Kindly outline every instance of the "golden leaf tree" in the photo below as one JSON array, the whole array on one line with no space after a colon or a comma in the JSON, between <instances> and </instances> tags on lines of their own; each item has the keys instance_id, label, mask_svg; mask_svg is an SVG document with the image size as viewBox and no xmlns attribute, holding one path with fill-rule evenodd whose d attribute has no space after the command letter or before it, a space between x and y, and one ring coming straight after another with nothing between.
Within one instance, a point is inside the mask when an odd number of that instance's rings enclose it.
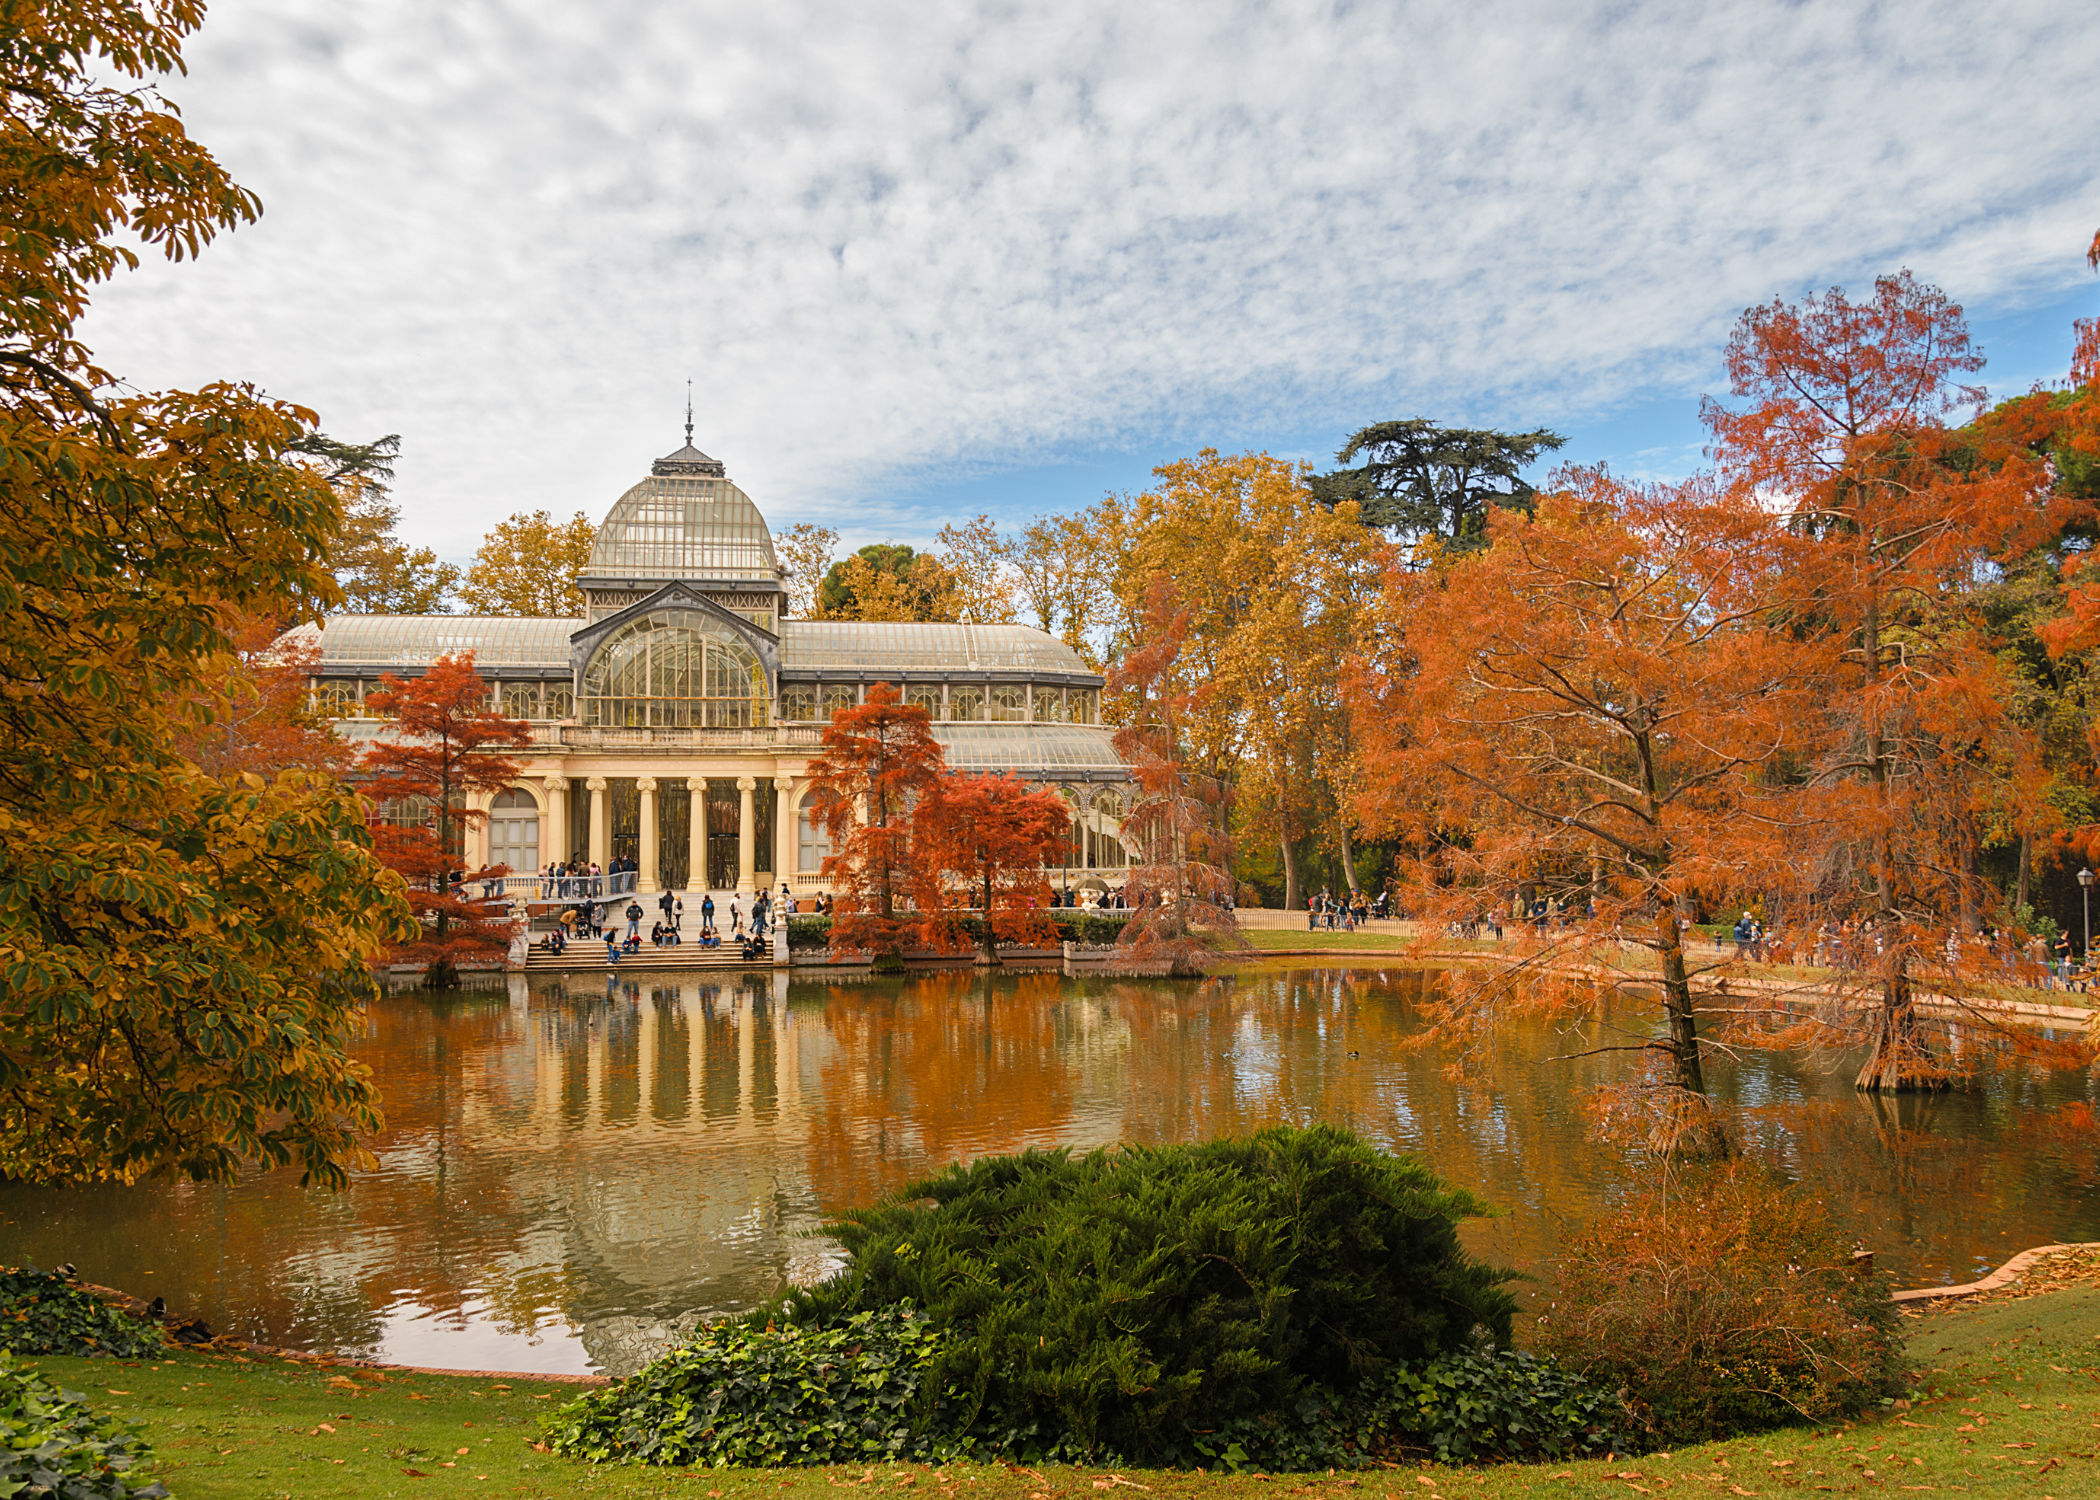
<instances>
[{"instance_id":1,"label":"golden leaf tree","mask_svg":"<svg viewBox=\"0 0 2100 1500\"><path fill-rule=\"evenodd\" d=\"M839 537L834 528L801 521L774 535L775 551L788 570L786 582L789 593L788 611L793 617L807 618L816 613L819 588L833 564Z\"/></svg>"},{"instance_id":2,"label":"golden leaf tree","mask_svg":"<svg viewBox=\"0 0 2100 1500\"><path fill-rule=\"evenodd\" d=\"M587 567L598 527L581 511L566 522L557 523L546 510L516 514L497 524L485 538L458 592L468 612L485 615L539 618L579 618L584 612L584 597L578 580Z\"/></svg>"},{"instance_id":3,"label":"golden leaf tree","mask_svg":"<svg viewBox=\"0 0 2100 1500\"><path fill-rule=\"evenodd\" d=\"M10 8L0 51L7 115L0 166L10 231L0 245L0 641L0 1174L55 1184L132 1179L155 1171L209 1180L288 1163L312 1181L339 1184L381 1119L370 1077L346 1052L373 986L366 960L407 926L400 883L375 861L358 801L333 780L300 770L216 778L176 752L176 728L212 711L209 679L232 649L225 613L306 618L337 597L328 558L342 527L342 497L296 453L313 415L226 383L191 392L127 392L96 365L75 331L93 286L149 251L183 260L258 211L151 88L150 77L180 67L180 46L202 17L195 0L90 5Z\"/></svg>"}]
</instances>

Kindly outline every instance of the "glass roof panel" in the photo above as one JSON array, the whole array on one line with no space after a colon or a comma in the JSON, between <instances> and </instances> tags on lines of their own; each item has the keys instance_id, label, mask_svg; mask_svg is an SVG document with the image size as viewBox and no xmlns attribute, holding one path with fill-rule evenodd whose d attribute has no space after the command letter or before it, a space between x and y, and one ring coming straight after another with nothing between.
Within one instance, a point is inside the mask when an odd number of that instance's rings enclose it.
<instances>
[{"instance_id":1,"label":"glass roof panel","mask_svg":"<svg viewBox=\"0 0 2100 1500\"><path fill-rule=\"evenodd\" d=\"M1113 780L1127 777L1127 768L1113 747L1111 731L1102 727L1055 724L1006 724L988 725L939 723L932 726L933 735L942 745L950 768L973 773L1011 771L1052 776L1090 771Z\"/></svg>"},{"instance_id":2,"label":"glass roof panel","mask_svg":"<svg viewBox=\"0 0 2100 1500\"><path fill-rule=\"evenodd\" d=\"M1071 647L1042 631L1022 625L981 625L911 622L855 622L790 620L783 622L781 664L787 670L1012 670L1083 674L1091 670Z\"/></svg>"},{"instance_id":3,"label":"glass roof panel","mask_svg":"<svg viewBox=\"0 0 2100 1500\"><path fill-rule=\"evenodd\" d=\"M570 659L569 637L585 626L583 620L461 616L338 615L324 620L320 634L323 673L358 667L426 666L441 656L473 650L478 667L568 667Z\"/></svg>"},{"instance_id":4,"label":"glass roof panel","mask_svg":"<svg viewBox=\"0 0 2100 1500\"><path fill-rule=\"evenodd\" d=\"M776 580L777 559L765 520L748 496L726 478L655 474L637 484L616 502L594 540L586 574L606 577Z\"/></svg>"}]
</instances>

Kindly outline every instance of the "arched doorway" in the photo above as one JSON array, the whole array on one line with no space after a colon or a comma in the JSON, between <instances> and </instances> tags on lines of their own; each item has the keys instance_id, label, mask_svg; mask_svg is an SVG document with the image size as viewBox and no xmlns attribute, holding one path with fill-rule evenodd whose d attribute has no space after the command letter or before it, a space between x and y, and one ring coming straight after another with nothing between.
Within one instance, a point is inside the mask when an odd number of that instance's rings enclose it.
<instances>
[{"instance_id":1,"label":"arched doorway","mask_svg":"<svg viewBox=\"0 0 2100 1500\"><path fill-rule=\"evenodd\" d=\"M540 822L538 805L531 792L514 788L497 795L491 806L489 848L490 863L506 865L515 874L536 873L539 867Z\"/></svg>"}]
</instances>

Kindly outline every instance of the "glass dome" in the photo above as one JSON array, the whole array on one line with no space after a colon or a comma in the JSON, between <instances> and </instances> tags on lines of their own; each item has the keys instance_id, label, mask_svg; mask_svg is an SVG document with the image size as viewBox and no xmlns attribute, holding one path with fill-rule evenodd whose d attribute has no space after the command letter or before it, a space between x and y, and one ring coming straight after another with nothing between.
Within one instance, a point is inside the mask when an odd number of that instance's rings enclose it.
<instances>
[{"instance_id":1,"label":"glass dome","mask_svg":"<svg viewBox=\"0 0 2100 1500\"><path fill-rule=\"evenodd\" d=\"M583 724L604 727L762 727L767 723L770 695L763 665L756 652L716 622L694 611L653 611L626 624L602 642L584 670L579 716Z\"/></svg>"},{"instance_id":2,"label":"glass dome","mask_svg":"<svg viewBox=\"0 0 2100 1500\"><path fill-rule=\"evenodd\" d=\"M776 581L777 559L765 520L748 496L724 477L658 471L629 490L615 503L593 542L586 574L597 577Z\"/></svg>"}]
</instances>

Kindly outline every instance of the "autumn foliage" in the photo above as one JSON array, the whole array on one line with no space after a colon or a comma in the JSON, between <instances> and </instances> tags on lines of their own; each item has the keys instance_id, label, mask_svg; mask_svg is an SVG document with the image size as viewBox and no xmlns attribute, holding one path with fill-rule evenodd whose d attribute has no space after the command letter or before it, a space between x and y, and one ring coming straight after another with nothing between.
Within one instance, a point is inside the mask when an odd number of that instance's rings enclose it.
<instances>
[{"instance_id":1,"label":"autumn foliage","mask_svg":"<svg viewBox=\"0 0 2100 1500\"><path fill-rule=\"evenodd\" d=\"M949 772L941 776L917 811L916 851L940 872L951 902L959 891L980 913L980 951L984 962L997 963L997 943L1054 948L1059 938L1048 914L1052 893L1044 867L1067 840L1071 815L1064 800L1051 790L1033 790L1010 774L972 775Z\"/></svg>"},{"instance_id":2,"label":"autumn foliage","mask_svg":"<svg viewBox=\"0 0 2100 1500\"><path fill-rule=\"evenodd\" d=\"M522 767L501 751L531 744L530 727L489 709L490 686L475 673L472 653L439 658L423 676L405 681L389 673L368 701L393 719L390 733L370 746L361 763L366 793L374 807L374 843L381 860L405 878L421 931L393 951L396 962L426 965L425 987L456 988L461 962L499 961L507 955L515 925L506 914L463 892L458 886L509 873L503 865L466 870L461 863L465 833L485 822L487 814L467 805L470 794L497 794L516 782Z\"/></svg>"}]
</instances>

